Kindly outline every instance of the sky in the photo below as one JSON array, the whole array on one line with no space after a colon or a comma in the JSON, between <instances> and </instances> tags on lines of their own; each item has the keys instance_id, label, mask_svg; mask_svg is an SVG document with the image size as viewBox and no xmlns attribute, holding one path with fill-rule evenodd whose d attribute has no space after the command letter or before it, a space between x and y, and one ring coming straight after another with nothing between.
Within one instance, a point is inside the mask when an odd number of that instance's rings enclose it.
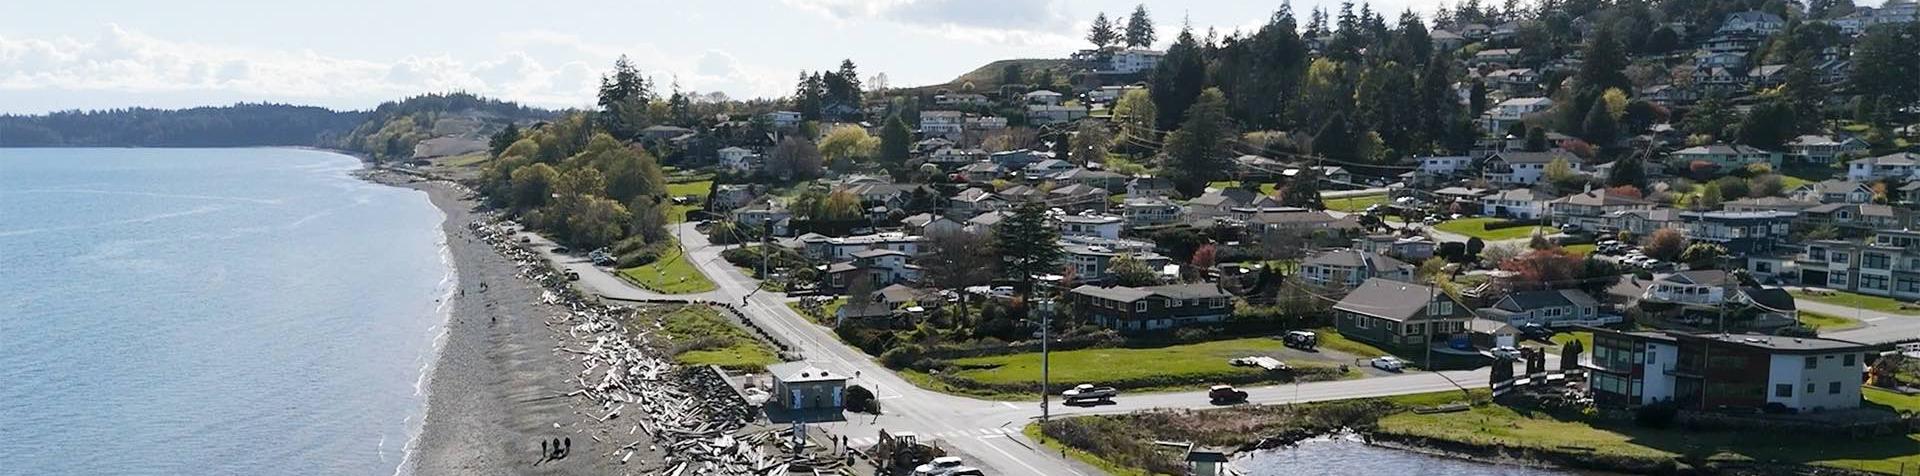
<instances>
[{"instance_id":1,"label":"sky","mask_svg":"<svg viewBox=\"0 0 1920 476\"><path fill-rule=\"evenodd\" d=\"M1124 18L1138 0L628 0L624 1L202 0L5 0L0 13L0 114L33 114L59 110L138 106L172 108L251 102L308 104L341 109L362 109L409 95L460 90L552 108L591 107L598 78L623 53L664 89L677 82L686 91L723 92L734 99L788 95L800 71L836 68L841 59L852 59L865 77L883 72L893 87L942 83L993 60L1012 58L1060 58L1088 45L1081 38L1097 11ZM1185 19L1197 32L1251 30L1265 21L1281 2L1224 0L1156 1L1145 2L1159 28L1160 47L1169 42ZM1372 7L1394 19L1402 9L1431 10L1435 1L1375 0ZM1302 22L1313 5L1337 8L1338 0L1302 0L1292 4Z\"/></svg>"}]
</instances>

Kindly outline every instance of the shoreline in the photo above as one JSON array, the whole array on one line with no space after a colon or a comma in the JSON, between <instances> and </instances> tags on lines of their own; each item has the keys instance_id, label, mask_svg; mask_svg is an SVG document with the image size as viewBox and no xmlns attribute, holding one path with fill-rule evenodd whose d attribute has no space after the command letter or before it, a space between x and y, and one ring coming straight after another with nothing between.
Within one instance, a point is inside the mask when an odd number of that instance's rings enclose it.
<instances>
[{"instance_id":1,"label":"shoreline","mask_svg":"<svg viewBox=\"0 0 1920 476\"><path fill-rule=\"evenodd\" d=\"M541 287L520 277L517 265L475 236L470 226L485 217L466 189L450 182L423 179L373 167L370 163L355 175L371 183L421 191L443 215L442 228L454 286L449 292L451 306L436 341L434 355L423 375L425 403L420 430L405 444L405 455L395 474L439 475L446 474L605 473L604 459L581 455L538 465L541 441L574 436L581 409L574 408L574 398L554 398L572 390L564 376L574 373L573 365L554 351L560 343L548 327L549 320L566 316L563 310L541 303Z\"/></svg>"}]
</instances>

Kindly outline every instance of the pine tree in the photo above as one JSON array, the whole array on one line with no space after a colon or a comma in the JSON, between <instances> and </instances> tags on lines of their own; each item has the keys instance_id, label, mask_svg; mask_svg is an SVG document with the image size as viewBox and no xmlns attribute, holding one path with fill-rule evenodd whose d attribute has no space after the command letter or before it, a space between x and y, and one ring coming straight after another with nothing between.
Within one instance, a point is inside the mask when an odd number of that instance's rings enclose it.
<instances>
[{"instance_id":1,"label":"pine tree","mask_svg":"<svg viewBox=\"0 0 1920 476\"><path fill-rule=\"evenodd\" d=\"M1645 170L1645 166L1640 157L1634 156L1619 160L1611 167L1606 182L1609 187L1630 186L1641 189L1645 189L1647 179Z\"/></svg>"},{"instance_id":2,"label":"pine tree","mask_svg":"<svg viewBox=\"0 0 1920 476\"><path fill-rule=\"evenodd\" d=\"M1029 201L1019 206L995 228L994 252L1001 257L999 268L1003 278L1019 283L1019 289L1024 293L1031 293L1035 279L1039 275L1055 272L1062 253L1055 227L1048 223L1046 206L1038 201Z\"/></svg>"},{"instance_id":3,"label":"pine tree","mask_svg":"<svg viewBox=\"0 0 1920 476\"><path fill-rule=\"evenodd\" d=\"M910 155L912 136L911 130L899 116L893 116L887 120L881 131L881 160L891 168L898 168L904 166Z\"/></svg>"},{"instance_id":4,"label":"pine tree","mask_svg":"<svg viewBox=\"0 0 1920 476\"><path fill-rule=\"evenodd\" d=\"M1352 126L1345 113L1335 112L1331 119L1322 126L1311 142L1311 150L1314 155L1347 162L1357 162L1360 148L1358 134Z\"/></svg>"},{"instance_id":5,"label":"pine tree","mask_svg":"<svg viewBox=\"0 0 1920 476\"><path fill-rule=\"evenodd\" d=\"M1130 16L1125 27L1124 38L1125 44L1130 47L1151 47L1156 39L1155 27L1147 9L1143 4L1139 4Z\"/></svg>"},{"instance_id":6,"label":"pine tree","mask_svg":"<svg viewBox=\"0 0 1920 476\"><path fill-rule=\"evenodd\" d=\"M1601 147L1610 146L1614 141L1618 133L1618 126L1603 101L1594 101L1583 121L1581 130L1583 134L1582 137L1591 143Z\"/></svg>"},{"instance_id":7,"label":"pine tree","mask_svg":"<svg viewBox=\"0 0 1920 476\"><path fill-rule=\"evenodd\" d=\"M501 131L490 137L489 144L489 148L491 156L498 157L514 143L520 140L520 130L516 124L510 122Z\"/></svg>"},{"instance_id":8,"label":"pine tree","mask_svg":"<svg viewBox=\"0 0 1920 476\"><path fill-rule=\"evenodd\" d=\"M1215 177L1228 168L1226 163L1235 135L1227 117L1225 96L1218 89L1210 88L1203 92L1189 111L1180 129L1168 136L1165 151L1171 160L1167 171L1177 191L1187 196L1195 196Z\"/></svg>"},{"instance_id":9,"label":"pine tree","mask_svg":"<svg viewBox=\"0 0 1920 476\"><path fill-rule=\"evenodd\" d=\"M1119 41L1121 35L1117 28L1102 11L1095 17L1086 39L1098 49L1103 49L1114 44Z\"/></svg>"},{"instance_id":10,"label":"pine tree","mask_svg":"<svg viewBox=\"0 0 1920 476\"><path fill-rule=\"evenodd\" d=\"M1156 127L1163 130L1172 129L1184 117L1186 110L1200 94L1206 83L1207 61L1201 47L1189 30L1183 30L1165 56L1153 71L1148 88L1159 114L1156 120Z\"/></svg>"}]
</instances>

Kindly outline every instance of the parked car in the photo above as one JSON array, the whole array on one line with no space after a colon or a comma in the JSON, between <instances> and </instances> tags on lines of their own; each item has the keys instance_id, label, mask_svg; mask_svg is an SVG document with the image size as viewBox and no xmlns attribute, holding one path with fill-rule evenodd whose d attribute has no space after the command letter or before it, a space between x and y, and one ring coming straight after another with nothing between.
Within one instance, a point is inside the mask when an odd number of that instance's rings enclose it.
<instances>
[{"instance_id":1,"label":"parked car","mask_svg":"<svg viewBox=\"0 0 1920 476\"><path fill-rule=\"evenodd\" d=\"M1515 360L1517 360L1521 358L1519 349L1509 346L1503 346L1490 349L1490 353L1496 358Z\"/></svg>"},{"instance_id":2,"label":"parked car","mask_svg":"<svg viewBox=\"0 0 1920 476\"><path fill-rule=\"evenodd\" d=\"M556 246L552 248L552 252L558 254L567 254L571 252L570 248L563 246Z\"/></svg>"},{"instance_id":3,"label":"parked car","mask_svg":"<svg viewBox=\"0 0 1920 476\"><path fill-rule=\"evenodd\" d=\"M946 476L979 475L984 473L980 470L972 467L966 466L961 458L953 456L942 456L934 459L930 462L916 467L913 472L913 476Z\"/></svg>"},{"instance_id":4,"label":"parked car","mask_svg":"<svg viewBox=\"0 0 1920 476\"><path fill-rule=\"evenodd\" d=\"M1370 365L1376 368L1392 372L1398 372L1404 370L1406 362L1398 357L1390 356L1382 356L1371 359Z\"/></svg>"},{"instance_id":5,"label":"parked car","mask_svg":"<svg viewBox=\"0 0 1920 476\"><path fill-rule=\"evenodd\" d=\"M1248 397L1248 392L1238 390L1230 385L1215 385L1210 388L1208 395L1211 403L1218 404L1228 404L1245 402Z\"/></svg>"},{"instance_id":6,"label":"parked car","mask_svg":"<svg viewBox=\"0 0 1920 476\"><path fill-rule=\"evenodd\" d=\"M1090 400L1097 401L1108 401L1117 396L1118 392L1114 387L1101 387L1084 383L1063 392L1061 396L1069 403L1074 402Z\"/></svg>"},{"instance_id":7,"label":"parked car","mask_svg":"<svg viewBox=\"0 0 1920 476\"><path fill-rule=\"evenodd\" d=\"M1317 347L1318 341L1318 335L1312 331L1296 330L1287 332L1283 337L1283 344L1289 347L1305 350L1312 350Z\"/></svg>"}]
</instances>

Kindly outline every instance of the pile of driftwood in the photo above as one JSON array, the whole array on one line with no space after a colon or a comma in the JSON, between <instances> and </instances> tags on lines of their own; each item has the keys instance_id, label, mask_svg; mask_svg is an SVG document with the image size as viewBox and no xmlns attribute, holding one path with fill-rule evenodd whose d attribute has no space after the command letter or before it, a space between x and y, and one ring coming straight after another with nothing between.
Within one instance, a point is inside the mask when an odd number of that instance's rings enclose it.
<instances>
[{"instance_id":1,"label":"pile of driftwood","mask_svg":"<svg viewBox=\"0 0 1920 476\"><path fill-rule=\"evenodd\" d=\"M582 295L544 257L515 238L518 228L515 224L482 219L471 225L475 234L518 265L520 277L542 285L542 302L568 310L564 318L547 321L548 325L567 337L557 351L574 354L582 368L573 380L578 388L565 396L585 399L599 408L586 415L601 424L627 428L626 432L609 432L605 441L599 434L591 437L612 449L602 455L625 465L637 455L664 453L664 475L785 475L800 469L812 474L845 472L838 460L830 455L811 454L789 443L792 429L741 433L758 412L733 392L729 383L709 370L680 368L651 338L665 326L661 320L667 313L606 304Z\"/></svg>"}]
</instances>

